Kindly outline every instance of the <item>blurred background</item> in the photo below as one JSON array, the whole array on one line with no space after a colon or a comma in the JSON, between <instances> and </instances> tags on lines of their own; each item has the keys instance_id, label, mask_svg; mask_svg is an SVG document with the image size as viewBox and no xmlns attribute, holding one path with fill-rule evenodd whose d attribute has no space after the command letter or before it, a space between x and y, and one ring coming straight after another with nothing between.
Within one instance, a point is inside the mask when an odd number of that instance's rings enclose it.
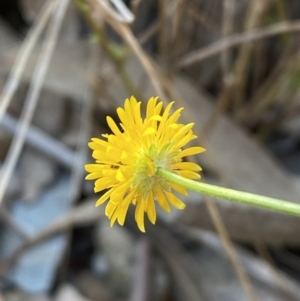
<instances>
[{"instance_id":1,"label":"blurred background","mask_svg":"<svg viewBox=\"0 0 300 301\"><path fill-rule=\"evenodd\" d=\"M195 122L196 144L206 147L206 153L194 158L203 168L202 181L300 203L300 2L295 0L87 0L0 0L0 7L0 300L17 301L119 301L236 300L263 301L300 300L300 219L295 217L189 193L185 199L188 207L183 211L172 210L170 215L158 210L159 219L155 227L147 222L145 234L138 232L131 209L124 227L110 227L103 208L94 208L95 201L101 196L93 194L93 183L85 181L84 163L92 162L91 153L87 146L89 140L109 131L105 119L107 115L116 117L116 108L132 95L144 103L151 96L159 96L165 104L174 99L176 108L183 106L182 122Z\"/></svg>"}]
</instances>

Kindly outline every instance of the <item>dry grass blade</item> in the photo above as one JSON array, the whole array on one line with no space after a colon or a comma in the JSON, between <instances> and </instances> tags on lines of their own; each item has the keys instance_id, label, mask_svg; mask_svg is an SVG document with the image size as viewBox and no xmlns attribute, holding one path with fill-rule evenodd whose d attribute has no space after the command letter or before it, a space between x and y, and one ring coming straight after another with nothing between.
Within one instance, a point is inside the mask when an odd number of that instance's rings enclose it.
<instances>
[{"instance_id":1,"label":"dry grass blade","mask_svg":"<svg viewBox=\"0 0 300 301\"><path fill-rule=\"evenodd\" d=\"M107 2L108 1L99 0L95 0L98 1L104 8L105 6L105 10L110 16L111 17L119 22L126 23L132 23L134 20L134 16L128 9L121 0L110 0L114 5L118 12L116 12L111 8Z\"/></svg>"},{"instance_id":2,"label":"dry grass blade","mask_svg":"<svg viewBox=\"0 0 300 301\"><path fill-rule=\"evenodd\" d=\"M87 21L96 34L103 49L108 58L113 62L116 69L122 80L124 85L130 94L133 95L140 96L139 92L136 88L131 78L126 71L123 65L123 60L122 56L112 49L116 46L110 42L103 28L99 23L99 19L97 19L92 11L86 7L86 3L80 0L72 0L78 8L85 17ZM107 13L114 19L113 15L111 13ZM95 3L97 6L97 2L92 2Z\"/></svg>"},{"instance_id":3,"label":"dry grass blade","mask_svg":"<svg viewBox=\"0 0 300 301\"><path fill-rule=\"evenodd\" d=\"M162 99L167 100L168 98L161 84L160 79L161 78L160 74L156 68L155 68L150 59L142 49L140 45L128 27L120 24L121 26L119 27L120 31L120 33L125 40L135 53L141 62L146 71L150 78L155 89Z\"/></svg>"},{"instance_id":4,"label":"dry grass blade","mask_svg":"<svg viewBox=\"0 0 300 301\"><path fill-rule=\"evenodd\" d=\"M46 36L38 62L38 64L33 75L32 83L26 98L16 135L14 137L3 167L1 171L0 186L0 204L1 204L8 184L21 151L25 140L27 130L28 130L42 87L46 74L56 43L61 26L67 7L69 0L62 0L59 4L55 13Z\"/></svg>"},{"instance_id":5,"label":"dry grass blade","mask_svg":"<svg viewBox=\"0 0 300 301\"><path fill-rule=\"evenodd\" d=\"M213 32L215 31L215 26L213 23L203 12L199 13L197 8L195 5L189 4L191 5L186 6L186 10L190 18L191 18L198 22L210 31Z\"/></svg>"},{"instance_id":6,"label":"dry grass blade","mask_svg":"<svg viewBox=\"0 0 300 301\"><path fill-rule=\"evenodd\" d=\"M183 14L184 10L183 7L184 1L182 0L176 0L174 5L174 9L172 21L172 30L173 38L170 45L172 50L169 55L173 57L170 63L173 65L176 60L176 56L179 52L179 48L181 45L181 27L183 20Z\"/></svg>"},{"instance_id":7,"label":"dry grass blade","mask_svg":"<svg viewBox=\"0 0 300 301\"><path fill-rule=\"evenodd\" d=\"M69 168L73 166L76 161L74 152L41 130L31 125L28 129L26 137L26 142L34 148L49 156ZM1 127L13 135L16 131L18 123L15 119L6 114L0 123Z\"/></svg>"},{"instance_id":8,"label":"dry grass blade","mask_svg":"<svg viewBox=\"0 0 300 301\"><path fill-rule=\"evenodd\" d=\"M192 51L192 52L183 56L179 61L177 65L177 68L187 67L197 62L200 62L208 58L218 54L223 51L230 48L243 44L248 43L261 39L289 32L300 31L300 21L296 21L294 22L284 22L278 23L262 29L253 30L239 34L233 35L225 39L218 40L218 41L206 47L199 50Z\"/></svg>"},{"instance_id":9,"label":"dry grass blade","mask_svg":"<svg viewBox=\"0 0 300 301\"><path fill-rule=\"evenodd\" d=\"M168 265L172 275L179 289L177 291L182 293L183 300L195 301L208 300L208 299L204 290L201 286L201 280L197 276L197 269L201 269L197 261L195 261L193 257L189 256L177 239L171 235L171 233L163 224L161 225L157 224L155 230L152 228L149 229L149 236L154 246L164 259Z\"/></svg>"},{"instance_id":10,"label":"dry grass blade","mask_svg":"<svg viewBox=\"0 0 300 301\"><path fill-rule=\"evenodd\" d=\"M134 15L136 15L138 9L140 5L143 0L134 0L130 1L130 8Z\"/></svg>"},{"instance_id":11,"label":"dry grass blade","mask_svg":"<svg viewBox=\"0 0 300 301\"><path fill-rule=\"evenodd\" d=\"M225 0L223 4L223 18L222 35L223 39L225 39L232 34L233 30L233 24L234 18L233 18L235 10L235 1L237 0ZM229 49L225 49L222 53L221 58L221 63L223 71L223 74L226 75L229 71L230 67L231 55Z\"/></svg>"},{"instance_id":12,"label":"dry grass blade","mask_svg":"<svg viewBox=\"0 0 300 301\"><path fill-rule=\"evenodd\" d=\"M1 121L12 97L18 86L23 72L29 57L35 45L50 17L57 2L58 1L48 0L39 14L33 27L24 43L23 43L18 55L13 66L8 80L4 88L0 97L0 121Z\"/></svg>"},{"instance_id":13,"label":"dry grass blade","mask_svg":"<svg viewBox=\"0 0 300 301\"><path fill-rule=\"evenodd\" d=\"M131 12L126 6L123 1L119 0L110 0L114 5L118 11L120 15L116 14L117 13L112 12L115 16L121 22L127 23L131 23L133 22L135 18L133 14Z\"/></svg>"},{"instance_id":14,"label":"dry grass blade","mask_svg":"<svg viewBox=\"0 0 300 301\"><path fill-rule=\"evenodd\" d=\"M162 67L166 67L164 64L168 61L167 56L167 44L168 38L167 40L168 28L168 18L167 14L168 4L166 0L159 0L159 5L158 3L159 11L159 20L160 24L159 29L159 42L158 40L159 48L159 55L160 63L164 66Z\"/></svg>"},{"instance_id":15,"label":"dry grass blade","mask_svg":"<svg viewBox=\"0 0 300 301\"><path fill-rule=\"evenodd\" d=\"M294 283L289 283L288 279L281 273L273 259L268 249L267 245L266 245L262 242L257 241L254 246L256 251L260 258L262 258L269 266L270 272L271 272L274 279L275 284L277 284L281 291L285 294L286 300L291 301L296 301L295 296L299 295L298 294L297 292L294 297L293 292L290 291L293 290L293 286L290 286Z\"/></svg>"},{"instance_id":16,"label":"dry grass blade","mask_svg":"<svg viewBox=\"0 0 300 301\"><path fill-rule=\"evenodd\" d=\"M208 138L214 127L217 123L219 119L226 110L231 100L232 90L234 83L234 77L231 71L232 53L229 49L225 49L221 53L221 67L223 75L223 87L219 95L216 103L213 110L210 115L206 124L203 128L203 132L205 133ZM236 7L236 0L225 0L223 4L223 10L222 33L222 37L224 40L232 34L234 25L234 15Z\"/></svg>"},{"instance_id":17,"label":"dry grass blade","mask_svg":"<svg viewBox=\"0 0 300 301\"><path fill-rule=\"evenodd\" d=\"M164 90L160 82L160 77L158 72L150 60L141 47L137 40L134 36L130 28L125 24L120 23L114 18L112 16L108 10L107 12L107 7L100 1L93 0L89 0L89 2L94 8L102 13L106 19L106 20L118 33L134 52L141 62L145 70L149 76L156 91L163 99L167 100L168 98L164 91Z\"/></svg>"},{"instance_id":18,"label":"dry grass blade","mask_svg":"<svg viewBox=\"0 0 300 301\"><path fill-rule=\"evenodd\" d=\"M250 44L246 45L242 45L239 56L236 62L235 74L234 76L235 80L234 99L235 109L239 108L242 104L245 96L244 94L246 85L247 75L247 71L251 63L250 61L253 50L253 45ZM263 21L263 17L265 12L270 4L270 1L253 0L250 4L250 8L247 11L246 22L245 26L246 32L251 30L260 26Z\"/></svg>"},{"instance_id":19,"label":"dry grass blade","mask_svg":"<svg viewBox=\"0 0 300 301\"><path fill-rule=\"evenodd\" d=\"M204 126L203 128L203 132L205 132L207 138L211 136L214 129L217 125L220 119L226 112L228 108L231 101L232 90L234 89L234 76L230 73L228 73L224 81L224 87L221 92L213 109L209 116L208 120Z\"/></svg>"},{"instance_id":20,"label":"dry grass blade","mask_svg":"<svg viewBox=\"0 0 300 301\"><path fill-rule=\"evenodd\" d=\"M138 40L141 45L145 44L155 33L159 30L160 24L158 20L156 20L150 25L149 26L145 31L138 36Z\"/></svg>"},{"instance_id":21,"label":"dry grass blade","mask_svg":"<svg viewBox=\"0 0 300 301\"><path fill-rule=\"evenodd\" d=\"M243 106L239 111L237 115L238 121L243 124L250 124L253 119L257 118L261 112L259 108L264 107L265 99L269 98L265 96L275 87L278 86L280 81L282 77L287 71L288 66L292 63L293 65L293 58L285 57L281 58L270 74L268 78L260 86L255 92L252 98L248 104Z\"/></svg>"},{"instance_id":22,"label":"dry grass blade","mask_svg":"<svg viewBox=\"0 0 300 301\"><path fill-rule=\"evenodd\" d=\"M213 221L215 227L221 239L223 246L236 273L245 292L249 300L254 301L258 301L252 286L250 279L246 273L244 268L240 262L231 240L216 205L212 199L205 197L205 201L211 217Z\"/></svg>"},{"instance_id":23,"label":"dry grass blade","mask_svg":"<svg viewBox=\"0 0 300 301\"><path fill-rule=\"evenodd\" d=\"M81 187L80 183L81 183L84 171L83 167L87 157L87 144L90 136L91 128L89 120L91 115L92 106L91 101L91 96L90 96L88 83L87 83L85 92L86 98L82 103L82 110L80 118L80 128L78 136L77 149L77 154L73 163L73 169L71 188L70 190L72 195L71 196L72 200L75 200L79 196ZM86 71L87 78L92 78L94 70L94 66L97 66L96 61L96 56L98 53L97 48L95 52L93 46L91 43L89 51L90 52L89 59L87 66L87 73Z\"/></svg>"},{"instance_id":24,"label":"dry grass blade","mask_svg":"<svg viewBox=\"0 0 300 301\"><path fill-rule=\"evenodd\" d=\"M147 238L141 238L137 244L137 248L136 269L134 282L133 289L131 296L129 300L132 301L147 301L148 299L149 276L150 268L150 246L149 242Z\"/></svg>"},{"instance_id":25,"label":"dry grass blade","mask_svg":"<svg viewBox=\"0 0 300 301\"><path fill-rule=\"evenodd\" d=\"M277 275L275 274L272 266L268 263L260 259L256 256L248 251L236 245L235 248L237 249L239 257L249 275L254 279L259 282L277 291L279 287L283 284L285 288L281 288L286 292L286 296L285 300L295 301L299 299L299 287L298 282L288 276L280 271L276 271ZM214 234L200 230L184 227L180 230L184 232L184 234L193 239L205 245L221 256L224 257L223 249L220 241ZM283 282L279 285L278 281ZM282 278L279 281L278 277Z\"/></svg>"}]
</instances>

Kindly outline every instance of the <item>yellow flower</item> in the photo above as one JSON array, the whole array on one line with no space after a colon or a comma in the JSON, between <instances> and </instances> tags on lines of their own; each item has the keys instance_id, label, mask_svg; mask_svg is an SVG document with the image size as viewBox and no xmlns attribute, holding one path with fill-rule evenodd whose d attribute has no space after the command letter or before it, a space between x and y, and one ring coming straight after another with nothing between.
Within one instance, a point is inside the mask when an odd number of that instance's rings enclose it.
<instances>
[{"instance_id":1,"label":"yellow flower","mask_svg":"<svg viewBox=\"0 0 300 301\"><path fill-rule=\"evenodd\" d=\"M196 138L192 131L193 123L187 125L176 123L183 108L178 109L172 115L170 112L173 102L169 104L162 112L163 102L157 102L157 98L150 98L147 105L145 118L141 118L141 102L137 102L135 98L125 99L124 108L117 108L117 113L121 122L118 126L111 117L107 115L107 122L113 134L103 134L104 139L93 138L89 145L93 151L92 155L97 164L88 164L84 167L89 174L86 179L95 181L95 192L107 190L96 202L96 207L109 200L105 212L110 220L111 226L117 221L123 226L130 203L136 205L135 214L135 219L140 230L145 233L144 220L145 211L151 223L156 224L156 215L155 200L166 212L170 212L170 204L178 209L184 209L185 205L172 191L174 190L182 194L187 195L185 188L170 182L156 174L157 168L163 168L190 179L200 179L198 172L202 169L197 164L189 162L183 162L183 157L203 152L205 148L199 147L192 147L182 150L187 143Z\"/></svg>"}]
</instances>

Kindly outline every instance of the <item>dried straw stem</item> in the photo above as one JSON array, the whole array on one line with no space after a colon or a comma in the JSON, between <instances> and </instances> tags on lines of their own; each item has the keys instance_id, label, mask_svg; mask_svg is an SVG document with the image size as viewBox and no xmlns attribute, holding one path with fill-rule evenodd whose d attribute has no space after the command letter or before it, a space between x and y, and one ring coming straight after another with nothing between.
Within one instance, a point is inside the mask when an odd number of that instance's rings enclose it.
<instances>
[{"instance_id":1,"label":"dried straw stem","mask_svg":"<svg viewBox=\"0 0 300 301\"><path fill-rule=\"evenodd\" d=\"M250 43L254 41L281 34L292 32L300 31L300 21L295 21L293 22L281 22L267 27L262 29L256 29L238 34L233 35L225 39L222 39L211 44L205 47L198 50L193 51L190 53L183 56L179 61L177 65L177 68L187 67L193 64L198 63L206 59L218 54L227 49L243 44Z\"/></svg>"},{"instance_id":2,"label":"dried straw stem","mask_svg":"<svg viewBox=\"0 0 300 301\"><path fill-rule=\"evenodd\" d=\"M37 66L34 72L31 85L25 101L24 107L18 125L17 131L14 137L6 158L4 165L1 171L0 180L0 204L2 203L5 193L7 187L20 154L26 137L26 134L32 119L44 81L49 64L53 53L61 26L67 7L69 0L60 1L56 11L53 16L49 29L47 32L46 36L38 62Z\"/></svg>"}]
</instances>

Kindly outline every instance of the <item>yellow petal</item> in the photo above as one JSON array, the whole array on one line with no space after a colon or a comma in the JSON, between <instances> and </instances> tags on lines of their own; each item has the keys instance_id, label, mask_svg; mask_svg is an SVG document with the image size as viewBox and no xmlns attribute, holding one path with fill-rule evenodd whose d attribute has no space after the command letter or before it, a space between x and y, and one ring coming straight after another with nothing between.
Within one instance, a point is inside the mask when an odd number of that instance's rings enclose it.
<instances>
[{"instance_id":1,"label":"yellow petal","mask_svg":"<svg viewBox=\"0 0 300 301\"><path fill-rule=\"evenodd\" d=\"M130 119L132 119L133 116L130 103L129 99L126 99L124 103L124 110L126 114L129 118Z\"/></svg>"},{"instance_id":2,"label":"yellow petal","mask_svg":"<svg viewBox=\"0 0 300 301\"><path fill-rule=\"evenodd\" d=\"M100 178L103 176L103 172L98 172L96 173L92 173L86 176L85 179L88 180L92 180Z\"/></svg>"},{"instance_id":3,"label":"yellow petal","mask_svg":"<svg viewBox=\"0 0 300 301\"><path fill-rule=\"evenodd\" d=\"M154 115L154 112L156 104L158 98L151 97L148 102L147 104L146 113L146 117L147 119L152 118L150 117Z\"/></svg>"},{"instance_id":4,"label":"yellow petal","mask_svg":"<svg viewBox=\"0 0 300 301\"><path fill-rule=\"evenodd\" d=\"M96 164L86 164L85 166L85 170L88 172L98 172L104 169L102 168L106 168L105 167L104 165Z\"/></svg>"},{"instance_id":5,"label":"yellow petal","mask_svg":"<svg viewBox=\"0 0 300 301\"><path fill-rule=\"evenodd\" d=\"M150 193L148 195L146 203L147 203L147 214L149 219L152 224L155 224L156 220L156 211L153 196L152 192L150 190Z\"/></svg>"},{"instance_id":6,"label":"yellow petal","mask_svg":"<svg viewBox=\"0 0 300 301\"><path fill-rule=\"evenodd\" d=\"M165 191L165 193L170 203L176 208L181 210L185 208L186 206L187 205L183 202L172 193Z\"/></svg>"},{"instance_id":7,"label":"yellow petal","mask_svg":"<svg viewBox=\"0 0 300 301\"><path fill-rule=\"evenodd\" d=\"M111 187L114 183L113 179L109 178L102 178L98 179L95 183L94 191L97 192L98 192L107 188Z\"/></svg>"},{"instance_id":8,"label":"yellow petal","mask_svg":"<svg viewBox=\"0 0 300 301\"><path fill-rule=\"evenodd\" d=\"M152 134L156 133L156 129L151 127L149 127L144 131L143 136L145 136L151 134Z\"/></svg>"},{"instance_id":9,"label":"yellow petal","mask_svg":"<svg viewBox=\"0 0 300 301\"><path fill-rule=\"evenodd\" d=\"M143 123L141 116L141 112L140 105L141 107L141 102L137 102L139 103L135 103L133 108L131 109L133 109L134 117L137 127L141 128L142 126L142 121Z\"/></svg>"},{"instance_id":10,"label":"yellow petal","mask_svg":"<svg viewBox=\"0 0 300 301\"><path fill-rule=\"evenodd\" d=\"M117 136L122 136L122 134L119 129L115 122L114 121L110 116L107 116L106 119L109 126L113 133Z\"/></svg>"},{"instance_id":11,"label":"yellow petal","mask_svg":"<svg viewBox=\"0 0 300 301\"><path fill-rule=\"evenodd\" d=\"M150 121L161 121L162 119L163 118L159 115L154 115L150 117L149 120Z\"/></svg>"},{"instance_id":12,"label":"yellow petal","mask_svg":"<svg viewBox=\"0 0 300 301\"><path fill-rule=\"evenodd\" d=\"M188 148L184 150L182 150L178 156L181 157L189 156L192 155L201 153L205 151L206 150L202 147L192 147Z\"/></svg>"},{"instance_id":13,"label":"yellow petal","mask_svg":"<svg viewBox=\"0 0 300 301\"><path fill-rule=\"evenodd\" d=\"M171 188L172 188L178 192L184 195L188 195L188 194L185 188L181 186L170 182L169 184Z\"/></svg>"},{"instance_id":14,"label":"yellow petal","mask_svg":"<svg viewBox=\"0 0 300 301\"><path fill-rule=\"evenodd\" d=\"M133 96L131 96L130 99L130 103L132 107L135 107L138 103L135 97Z\"/></svg>"},{"instance_id":15,"label":"yellow petal","mask_svg":"<svg viewBox=\"0 0 300 301\"><path fill-rule=\"evenodd\" d=\"M162 116L162 122L161 120L157 133L158 138L163 132L165 128L165 124L167 123L169 113L173 104L174 104L174 102L170 102L167 106Z\"/></svg>"},{"instance_id":16,"label":"yellow petal","mask_svg":"<svg viewBox=\"0 0 300 301\"><path fill-rule=\"evenodd\" d=\"M121 171L120 167L117 171L116 175L116 179L121 182L122 182L126 179L125 178L122 172Z\"/></svg>"},{"instance_id":17,"label":"yellow petal","mask_svg":"<svg viewBox=\"0 0 300 301\"><path fill-rule=\"evenodd\" d=\"M198 171L202 170L200 166L198 164L191 162L180 162L172 165L172 169L178 169L194 171Z\"/></svg>"},{"instance_id":18,"label":"yellow petal","mask_svg":"<svg viewBox=\"0 0 300 301\"><path fill-rule=\"evenodd\" d=\"M180 116L180 114L183 109L184 108L180 108L176 110L170 117L168 121L168 124L173 124L177 121Z\"/></svg>"},{"instance_id":19,"label":"yellow petal","mask_svg":"<svg viewBox=\"0 0 300 301\"><path fill-rule=\"evenodd\" d=\"M175 149L180 149L180 148L188 143L194 139L198 137L194 135L192 131L189 132L185 135L187 136L184 136L181 140L177 141L175 145L174 146Z\"/></svg>"},{"instance_id":20,"label":"yellow petal","mask_svg":"<svg viewBox=\"0 0 300 301\"><path fill-rule=\"evenodd\" d=\"M177 173L182 176L189 179L193 179L194 180L199 179L201 178L199 174L192 171L184 170L176 170L176 174Z\"/></svg>"},{"instance_id":21,"label":"yellow petal","mask_svg":"<svg viewBox=\"0 0 300 301\"><path fill-rule=\"evenodd\" d=\"M130 121L129 117L124 110L125 109L119 108L117 109L117 113L124 127L126 128L130 127L131 121Z\"/></svg>"},{"instance_id":22,"label":"yellow petal","mask_svg":"<svg viewBox=\"0 0 300 301\"><path fill-rule=\"evenodd\" d=\"M116 209L118 205L119 204L114 203L110 201L109 201L106 207L105 211L105 215L109 217L107 218L111 218Z\"/></svg>"},{"instance_id":23,"label":"yellow petal","mask_svg":"<svg viewBox=\"0 0 300 301\"><path fill-rule=\"evenodd\" d=\"M128 158L128 155L124 150L121 155L121 159L124 159Z\"/></svg>"},{"instance_id":24,"label":"yellow petal","mask_svg":"<svg viewBox=\"0 0 300 301\"><path fill-rule=\"evenodd\" d=\"M120 209L118 215L118 223L122 226L124 225L125 219L128 209L128 208L132 201L133 196L135 192L135 190L133 190L126 196L124 200L120 206Z\"/></svg>"},{"instance_id":25,"label":"yellow petal","mask_svg":"<svg viewBox=\"0 0 300 301\"><path fill-rule=\"evenodd\" d=\"M194 123L190 123L186 125L185 125L174 135L173 139L175 140L181 137L181 136L185 136L190 130L194 125Z\"/></svg>"},{"instance_id":26,"label":"yellow petal","mask_svg":"<svg viewBox=\"0 0 300 301\"><path fill-rule=\"evenodd\" d=\"M110 227L112 227L117 219L118 215L118 211L119 207L117 207L110 219Z\"/></svg>"},{"instance_id":27,"label":"yellow petal","mask_svg":"<svg viewBox=\"0 0 300 301\"><path fill-rule=\"evenodd\" d=\"M98 148L102 149L103 147L106 148L108 144L108 142L104 140L97 138L91 138L92 142L89 142L88 145L91 149L98 149Z\"/></svg>"},{"instance_id":28,"label":"yellow petal","mask_svg":"<svg viewBox=\"0 0 300 301\"><path fill-rule=\"evenodd\" d=\"M123 201L124 196L129 188L129 184L127 180L126 182L122 183L122 185L116 185L113 189L113 191L111 197L111 201L114 203L119 203Z\"/></svg>"},{"instance_id":29,"label":"yellow petal","mask_svg":"<svg viewBox=\"0 0 300 301\"><path fill-rule=\"evenodd\" d=\"M145 232L144 220L144 216L145 202L141 201L140 200L137 204L137 206L135 212L135 219L137 223L138 227L139 228L141 232Z\"/></svg>"},{"instance_id":30,"label":"yellow petal","mask_svg":"<svg viewBox=\"0 0 300 301\"><path fill-rule=\"evenodd\" d=\"M169 211L171 210L169 204L163 191L161 190L163 189L157 189L156 193L157 195L157 200L161 208L167 212L171 212Z\"/></svg>"},{"instance_id":31,"label":"yellow petal","mask_svg":"<svg viewBox=\"0 0 300 301\"><path fill-rule=\"evenodd\" d=\"M97 207L104 203L110 196L112 192L111 188L110 190L109 190L98 199L95 205Z\"/></svg>"},{"instance_id":32,"label":"yellow petal","mask_svg":"<svg viewBox=\"0 0 300 301\"><path fill-rule=\"evenodd\" d=\"M162 107L163 107L163 102L159 102L155 107L153 116L154 115L160 115Z\"/></svg>"}]
</instances>

